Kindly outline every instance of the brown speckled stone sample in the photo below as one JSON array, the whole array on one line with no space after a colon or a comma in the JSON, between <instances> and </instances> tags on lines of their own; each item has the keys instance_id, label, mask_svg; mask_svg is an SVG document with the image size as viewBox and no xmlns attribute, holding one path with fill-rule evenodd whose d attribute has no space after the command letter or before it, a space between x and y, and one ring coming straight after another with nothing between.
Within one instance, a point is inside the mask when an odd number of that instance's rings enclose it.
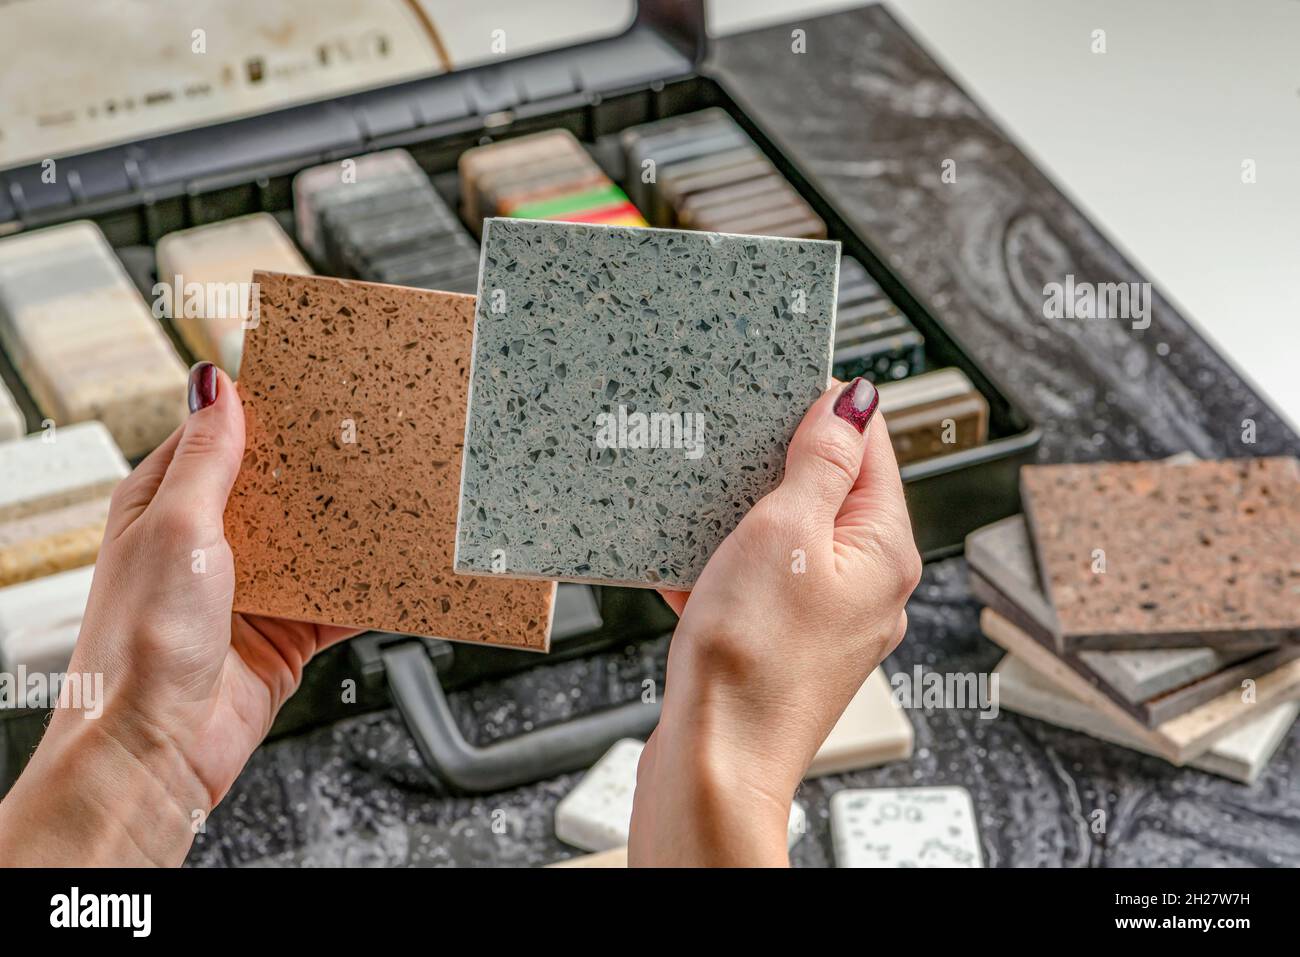
<instances>
[{"instance_id":1,"label":"brown speckled stone sample","mask_svg":"<svg viewBox=\"0 0 1300 957\"><path fill-rule=\"evenodd\" d=\"M1191 707L1240 683L1240 679L1264 673L1300 654L1299 644L1270 649L1261 656L1251 649L1196 647L1071 652L1061 655L1068 663L1089 673L1113 691L1119 701L1134 705L1160 698L1160 710L1171 703L1169 692L1179 691L1178 699L1187 702L1187 692L1195 688L1202 697L1185 707ZM1060 653L1055 613L1042 590L1034 560L1033 545L1023 516L1017 515L976 531L966 538L966 557L971 570L971 588L975 596L1041 642ZM1165 718L1144 711L1139 717L1151 717L1150 725ZM1251 672L1232 667L1239 662L1246 663Z\"/></svg>"},{"instance_id":2,"label":"brown speckled stone sample","mask_svg":"<svg viewBox=\"0 0 1300 957\"><path fill-rule=\"evenodd\" d=\"M1157 462L1032 466L1022 469L1021 490L1045 586L1056 612L1066 648L1165 647L1220 644L1245 636L1281 643L1300 639L1300 465L1295 458L1262 458L1170 464ZM1104 553L1105 573L1092 570Z\"/></svg>"},{"instance_id":3,"label":"brown speckled stone sample","mask_svg":"<svg viewBox=\"0 0 1300 957\"><path fill-rule=\"evenodd\" d=\"M236 610L318 622L541 650L547 649L555 584L454 576L452 562L475 300L469 296L332 279L260 273L260 324L247 332L239 387L249 430L245 458L226 511L226 533L236 560Z\"/></svg>"}]
</instances>

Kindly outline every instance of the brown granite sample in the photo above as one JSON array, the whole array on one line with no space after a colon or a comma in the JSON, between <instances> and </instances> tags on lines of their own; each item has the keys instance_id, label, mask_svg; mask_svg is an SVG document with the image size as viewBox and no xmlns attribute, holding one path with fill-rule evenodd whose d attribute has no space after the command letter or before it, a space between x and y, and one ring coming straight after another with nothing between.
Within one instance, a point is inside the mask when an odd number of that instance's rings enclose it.
<instances>
[{"instance_id":1,"label":"brown granite sample","mask_svg":"<svg viewBox=\"0 0 1300 957\"><path fill-rule=\"evenodd\" d=\"M471 296L334 279L259 273L260 323L246 335L239 390L244 404L248 433L245 457L226 511L226 533L236 560L235 610L295 619L542 650L547 650L555 584L453 575L452 566L475 300Z\"/></svg>"},{"instance_id":2,"label":"brown granite sample","mask_svg":"<svg viewBox=\"0 0 1300 957\"><path fill-rule=\"evenodd\" d=\"M1172 464L1156 462L1029 466L1021 471L1021 490L1045 587L1056 611L1065 648L1167 647L1220 644L1244 636L1280 643L1300 640L1300 462L1293 458L1257 458Z\"/></svg>"}]
</instances>

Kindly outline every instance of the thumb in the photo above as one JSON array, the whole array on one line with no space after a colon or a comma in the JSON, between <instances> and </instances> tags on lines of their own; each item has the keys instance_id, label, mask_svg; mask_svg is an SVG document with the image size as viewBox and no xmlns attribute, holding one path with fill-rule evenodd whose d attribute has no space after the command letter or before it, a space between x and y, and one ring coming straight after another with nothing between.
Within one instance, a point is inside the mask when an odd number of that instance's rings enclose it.
<instances>
[{"instance_id":1,"label":"thumb","mask_svg":"<svg viewBox=\"0 0 1300 957\"><path fill-rule=\"evenodd\" d=\"M861 472L866 442L864 434L878 406L878 393L871 381L858 377L843 387L837 384L821 396L808 411L795 432L787 452L785 475L780 488L782 495L795 496L800 508L814 515L818 520L832 523Z\"/></svg>"},{"instance_id":2,"label":"thumb","mask_svg":"<svg viewBox=\"0 0 1300 957\"><path fill-rule=\"evenodd\" d=\"M190 512L193 520L206 527L222 528L226 502L242 461L245 439L243 410L234 384L227 375L210 362L199 362L191 369L189 379L189 416L183 428L170 463L153 502L169 512L183 510Z\"/></svg>"}]
</instances>

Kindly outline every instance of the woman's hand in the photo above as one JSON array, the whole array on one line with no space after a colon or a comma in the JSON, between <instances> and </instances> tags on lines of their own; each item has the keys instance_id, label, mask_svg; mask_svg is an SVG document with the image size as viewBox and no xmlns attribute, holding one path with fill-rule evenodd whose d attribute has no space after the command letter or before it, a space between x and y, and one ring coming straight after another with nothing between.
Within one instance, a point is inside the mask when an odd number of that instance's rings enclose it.
<instances>
[{"instance_id":1,"label":"woman's hand","mask_svg":"<svg viewBox=\"0 0 1300 957\"><path fill-rule=\"evenodd\" d=\"M304 665L317 651L354 633L350 630L233 614L234 568L223 527L223 513L244 452L244 418L234 384L211 363L200 363L190 372L190 418L116 489L70 674L102 674L105 701L102 716L93 719L79 711L58 709L30 764L0 808L0 864L180 864L207 815L227 791L300 680Z\"/></svg>"},{"instance_id":2,"label":"woman's hand","mask_svg":"<svg viewBox=\"0 0 1300 957\"><path fill-rule=\"evenodd\" d=\"M790 443L783 483L756 505L712 556L692 592L664 594L681 617L670 649L662 716L640 759L628 858L632 865L787 865L786 828L793 795L822 742L869 674L903 637L906 627L905 602L920 579L921 565L911 534L898 468L872 384L860 379L828 391L809 410Z\"/></svg>"}]
</instances>

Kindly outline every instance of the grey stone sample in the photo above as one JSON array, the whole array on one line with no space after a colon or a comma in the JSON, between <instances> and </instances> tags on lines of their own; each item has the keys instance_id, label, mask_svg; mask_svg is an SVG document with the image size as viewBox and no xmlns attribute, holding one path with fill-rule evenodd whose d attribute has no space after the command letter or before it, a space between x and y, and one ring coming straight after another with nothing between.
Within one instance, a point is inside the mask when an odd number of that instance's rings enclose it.
<instances>
[{"instance_id":1,"label":"grey stone sample","mask_svg":"<svg viewBox=\"0 0 1300 957\"><path fill-rule=\"evenodd\" d=\"M689 589L716 547L754 503L780 481L788 441L807 408L828 385L835 315L839 243L491 218L485 225L455 561L456 572Z\"/></svg>"},{"instance_id":2,"label":"grey stone sample","mask_svg":"<svg viewBox=\"0 0 1300 957\"><path fill-rule=\"evenodd\" d=\"M1206 647L1102 652L1085 650L1079 657L1129 702L1143 702L1216 672L1249 656L1252 652L1222 650ZM1044 629L1055 631L1055 614L1040 585L1028 530L1023 516L1017 515L972 533L967 542L967 559L972 568L992 584Z\"/></svg>"}]
</instances>

